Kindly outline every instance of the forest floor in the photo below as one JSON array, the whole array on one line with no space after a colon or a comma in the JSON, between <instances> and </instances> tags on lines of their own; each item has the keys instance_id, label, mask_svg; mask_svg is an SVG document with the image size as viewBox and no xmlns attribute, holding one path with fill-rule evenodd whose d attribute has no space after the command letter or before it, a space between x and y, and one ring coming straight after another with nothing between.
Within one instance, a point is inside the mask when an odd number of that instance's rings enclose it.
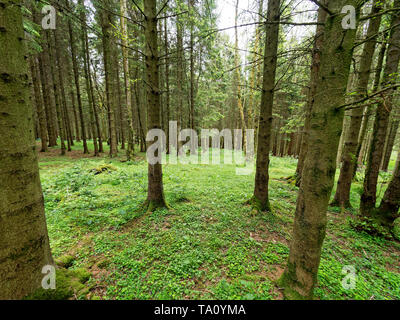
<instances>
[{"instance_id":1,"label":"forest floor","mask_svg":"<svg viewBox=\"0 0 400 320\"><path fill-rule=\"evenodd\" d=\"M40 156L40 168L50 240L54 259L70 269L84 268L91 273L83 294L75 293L74 299L282 299L281 290L273 283L282 273L288 254L298 188L284 180L295 172L297 159L272 157L270 168L270 192L272 213L255 214L245 203L252 195L255 175L243 176L236 175L234 165L164 165L164 184L166 199L171 209L147 213L140 208L146 198L147 166L144 154L139 154L135 161L123 162L119 159L82 157L81 145L76 145L72 154L61 158L58 148ZM324 244L319 274L319 285L315 291L316 299L400 299L400 243L353 230L349 222L357 216L357 210L342 212L337 208L329 208L327 234ZM346 274L342 273L344 266L354 266L357 273L355 289L343 289L342 281ZM351 199L354 208L358 208L359 196L362 186L360 182L353 184ZM379 187L379 195L383 196L383 190ZM381 182L388 179L382 174Z\"/></svg>"}]
</instances>

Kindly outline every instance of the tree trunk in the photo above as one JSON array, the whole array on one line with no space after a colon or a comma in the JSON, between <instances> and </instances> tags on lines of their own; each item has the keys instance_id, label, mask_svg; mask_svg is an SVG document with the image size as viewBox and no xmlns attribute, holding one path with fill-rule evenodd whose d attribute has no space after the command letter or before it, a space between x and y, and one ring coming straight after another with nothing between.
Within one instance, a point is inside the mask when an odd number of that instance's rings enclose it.
<instances>
[{"instance_id":1,"label":"tree trunk","mask_svg":"<svg viewBox=\"0 0 400 320\"><path fill-rule=\"evenodd\" d=\"M65 91L64 81L63 77L65 73L64 66L62 58L63 44L60 38L60 31L61 25L60 27L60 23L58 27L54 32L54 43L55 45L54 50L56 58L58 69L58 80L60 91L60 105L61 121L63 121L63 127L65 131L64 137L66 137L68 150L69 152L71 151L72 137L72 133L71 133L69 117L67 111L67 103Z\"/></svg>"},{"instance_id":2,"label":"tree trunk","mask_svg":"<svg viewBox=\"0 0 400 320\"><path fill-rule=\"evenodd\" d=\"M127 115L128 141L128 146L126 150L126 155L128 161L134 158L134 124L132 108L132 94L130 82L130 76L128 56L128 29L126 21L127 9L127 5L126 0L120 0L121 16L122 44L123 63L124 75L124 79L126 99L125 111Z\"/></svg>"},{"instance_id":3,"label":"tree trunk","mask_svg":"<svg viewBox=\"0 0 400 320\"><path fill-rule=\"evenodd\" d=\"M181 144L179 141L179 133L181 130L182 123L181 118L182 120L183 106L183 94L184 96L183 87L183 78L184 74L183 63L184 58L183 39L183 28L181 19L178 16L176 28L177 32L177 100L178 98L177 107L177 116L176 120L177 122L178 142L176 146L178 156Z\"/></svg>"},{"instance_id":4,"label":"tree trunk","mask_svg":"<svg viewBox=\"0 0 400 320\"><path fill-rule=\"evenodd\" d=\"M277 55L279 35L279 23L265 25L265 42L264 67L262 93L260 109L257 155L255 183L253 202L257 209L265 211L270 211L269 194L268 195L269 174L268 170L270 161L269 153L270 153L272 121L272 111L274 99L275 81L277 62ZM270 0L268 3L268 21L280 22L280 0Z\"/></svg>"},{"instance_id":5,"label":"tree trunk","mask_svg":"<svg viewBox=\"0 0 400 320\"><path fill-rule=\"evenodd\" d=\"M347 208L351 207L350 200L350 190L355 169L357 165L357 159L356 154L358 145L358 141L363 115L363 108L359 107L351 110L351 115L349 127L345 136L345 140L342 155L342 165L335 195L332 205L339 206L343 208ZM366 37L366 39L370 40L365 43L360 63L360 67L358 77L358 81L356 89L357 93L355 99L360 100L368 96L368 84L371 72L372 64L376 45L376 41L381 21L381 16L378 17L370 20ZM382 3L378 0L374 0L373 9L372 7L371 15L378 14L382 9Z\"/></svg>"},{"instance_id":6,"label":"tree trunk","mask_svg":"<svg viewBox=\"0 0 400 320\"><path fill-rule=\"evenodd\" d=\"M72 26L71 20L68 18L68 25L70 41L70 44L72 60L73 69L75 84L77 96L78 108L80 120L81 128L82 141L83 141L84 154L89 154L86 138L86 130L83 111L82 103L80 86L79 81L79 71L77 63L76 46L75 38ZM67 7L70 8L70 0L66 0Z\"/></svg>"},{"instance_id":7,"label":"tree trunk","mask_svg":"<svg viewBox=\"0 0 400 320\"><path fill-rule=\"evenodd\" d=\"M71 102L71 106L73 114L74 126L75 138L76 142L80 142L81 141L79 128L79 123L76 105L74 86L74 82L72 74L73 74L72 68L71 61L69 54L64 54L64 59L67 70L67 80L69 89L69 93Z\"/></svg>"},{"instance_id":8,"label":"tree trunk","mask_svg":"<svg viewBox=\"0 0 400 320\"><path fill-rule=\"evenodd\" d=\"M394 90L390 90L386 93L385 101L380 102L377 108L374 125L374 129L368 159L368 163L365 175L363 195L361 197L360 209L362 216L368 216L375 207L376 201L376 192L379 172L388 125L393 103L393 96ZM392 14L391 32L389 41L389 45L387 53L386 62L382 83L382 87L391 86L395 80L393 75L397 73L400 57L400 11L394 11ZM400 7L400 0L394 0L394 7Z\"/></svg>"},{"instance_id":9,"label":"tree trunk","mask_svg":"<svg viewBox=\"0 0 400 320\"><path fill-rule=\"evenodd\" d=\"M160 116L160 98L159 77L158 62L159 64L158 47L156 0L146 0L144 3L145 25L146 53L146 69L148 88L147 98L148 112L149 130L156 129L161 129ZM164 196L163 184L162 167L161 163L153 164L148 163L148 193L147 202L148 210L152 211L157 208L162 207L166 207Z\"/></svg>"},{"instance_id":10,"label":"tree trunk","mask_svg":"<svg viewBox=\"0 0 400 320\"><path fill-rule=\"evenodd\" d=\"M255 128L255 118L256 118L254 114L256 113L254 99L254 94L256 83L257 70L257 66L254 62L251 67L250 76L250 88L248 106L247 127L251 129ZM255 34L254 51L255 52L254 57L255 61L258 57L257 53L258 53L260 49L261 33L261 26L257 26ZM262 16L263 12L264 0L260 0L259 5L258 11L259 17L259 23L261 23Z\"/></svg>"},{"instance_id":11,"label":"tree trunk","mask_svg":"<svg viewBox=\"0 0 400 320\"><path fill-rule=\"evenodd\" d=\"M234 83L236 90L235 96L237 109L239 113L240 120L242 132L243 142L243 149L246 153L247 145L246 124L245 120L243 104L242 105L241 82L241 61L239 52L238 35L238 26L239 4L239 0L236 0L235 13L235 65L236 71L235 69Z\"/></svg>"},{"instance_id":12,"label":"tree trunk","mask_svg":"<svg viewBox=\"0 0 400 320\"><path fill-rule=\"evenodd\" d=\"M45 35L47 31L41 30L40 34L42 41L41 40L42 52L38 55L39 63L38 65L39 69L40 80L42 88L42 93L47 126L48 138L48 146L52 147L57 145L57 136L56 132L54 111L55 107L52 94L51 93L52 89L52 85L51 81L49 59L47 45L45 40L46 36ZM36 9L33 7L32 9L34 22L37 24L40 24L40 17Z\"/></svg>"},{"instance_id":13,"label":"tree trunk","mask_svg":"<svg viewBox=\"0 0 400 320\"><path fill-rule=\"evenodd\" d=\"M293 234L290 246L289 258L284 273L279 282L284 289L285 297L289 299L311 299L317 278L322 246L325 237L327 218L326 213L335 177L337 152L342 128L344 113L344 109L336 109L345 102L345 97L356 31L351 29L342 29L342 20L345 16L339 13L345 5L352 5L357 8L359 1L355 0L328 1L327 7L330 11L337 14L328 16L325 24L324 35L324 45L321 51L320 68L316 89L308 136L308 142L309 146L304 164L301 183L298 195Z\"/></svg>"},{"instance_id":14,"label":"tree trunk","mask_svg":"<svg viewBox=\"0 0 400 320\"><path fill-rule=\"evenodd\" d=\"M387 172L388 170L389 165L394 146L395 142L395 141L399 127L399 120L395 119L393 119L390 129L385 148L384 156L382 160L381 169L383 171Z\"/></svg>"},{"instance_id":15,"label":"tree trunk","mask_svg":"<svg viewBox=\"0 0 400 320\"><path fill-rule=\"evenodd\" d=\"M50 31L46 36L47 40L48 47L50 62L50 67L52 78L54 95L56 110L56 118L58 122L59 135L61 142L61 155L65 155L66 151L65 140L64 129L62 109L61 103L60 92L60 85L59 80L57 76L58 75L57 70L57 63L55 55L56 50L52 38Z\"/></svg>"},{"instance_id":16,"label":"tree trunk","mask_svg":"<svg viewBox=\"0 0 400 320\"><path fill-rule=\"evenodd\" d=\"M382 223L392 229L395 219L399 218L400 200L400 152L398 152L395 171L393 172L393 176L391 181L385 193L377 212L377 217Z\"/></svg>"},{"instance_id":17,"label":"tree trunk","mask_svg":"<svg viewBox=\"0 0 400 320\"><path fill-rule=\"evenodd\" d=\"M96 85L96 70L94 70L93 75L91 79L90 91L93 99L94 115L96 123L97 134L99 147L99 153L104 153L103 144L102 131L101 126L101 122L99 118L99 114L97 105L94 93L94 88ZM91 60L88 61L90 70ZM101 96L100 99L101 101Z\"/></svg>"},{"instance_id":18,"label":"tree trunk","mask_svg":"<svg viewBox=\"0 0 400 320\"><path fill-rule=\"evenodd\" d=\"M33 84L35 101L38 118L39 123L41 144L41 148L40 152L47 152L48 149L47 145L48 141L47 136L47 128L46 117L43 105L42 95L40 86L39 73L37 65L37 60L34 58L30 58L30 63L32 79Z\"/></svg>"},{"instance_id":19,"label":"tree trunk","mask_svg":"<svg viewBox=\"0 0 400 320\"><path fill-rule=\"evenodd\" d=\"M94 99L91 88L92 84L90 68L90 62L89 45L87 32L86 27L86 19L85 8L83 0L79 0L78 3L81 7L80 20L81 18L81 41L83 50L84 70L86 86L86 90L88 98L88 104L92 136L94 148L94 155L95 157L99 156L99 150L97 140L97 133L94 114L94 110L95 108L94 103Z\"/></svg>"},{"instance_id":20,"label":"tree trunk","mask_svg":"<svg viewBox=\"0 0 400 320\"><path fill-rule=\"evenodd\" d=\"M0 0L0 132L0 195L0 299L20 299L32 293L40 287L43 277L42 268L47 265L53 264L49 243L44 208L44 200L40 182L38 163L33 128L32 109L30 103L30 88L26 58L27 52L25 44L21 7L21 1L13 0Z\"/></svg>"},{"instance_id":21,"label":"tree trunk","mask_svg":"<svg viewBox=\"0 0 400 320\"><path fill-rule=\"evenodd\" d=\"M309 144L308 141L308 133L310 129L310 120L312 112L317 83L320 67L320 53L322 49L324 36L324 25L318 25L316 31L312 56L312 60L310 78L310 85L305 113L305 121L303 131L301 146L298 162L296 170L296 185L300 186L302 174L304 163L306 157ZM325 23L327 16L327 12L321 8L319 8L318 13L318 23ZM328 0L322 0L322 3L326 3Z\"/></svg>"},{"instance_id":22,"label":"tree trunk","mask_svg":"<svg viewBox=\"0 0 400 320\"><path fill-rule=\"evenodd\" d=\"M109 125L110 156L111 157L117 157L117 142L115 121L116 97L116 90L115 86L116 84L115 77L113 73L113 67L111 49L114 44L112 40L113 39L112 34L113 17L110 10L106 11L102 9L99 10L101 17L100 17L103 36L103 54L105 75L106 89L107 105ZM103 6L109 10L107 2L103 2Z\"/></svg>"},{"instance_id":23,"label":"tree trunk","mask_svg":"<svg viewBox=\"0 0 400 320\"><path fill-rule=\"evenodd\" d=\"M169 56L169 52L168 45L169 47L168 38L168 24L166 20L164 23L164 34L165 56L165 74L166 96L166 102L165 100L166 106L166 136L167 154L171 153L170 152L169 145L169 132L170 110L170 86L169 77L170 73Z\"/></svg>"}]
</instances>

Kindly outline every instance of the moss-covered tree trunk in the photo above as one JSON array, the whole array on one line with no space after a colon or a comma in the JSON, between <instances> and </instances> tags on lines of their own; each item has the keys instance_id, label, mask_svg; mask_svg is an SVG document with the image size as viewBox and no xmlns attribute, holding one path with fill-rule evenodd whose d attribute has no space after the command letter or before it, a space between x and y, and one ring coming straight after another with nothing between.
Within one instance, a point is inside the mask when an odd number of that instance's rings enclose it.
<instances>
[{"instance_id":1,"label":"moss-covered tree trunk","mask_svg":"<svg viewBox=\"0 0 400 320\"><path fill-rule=\"evenodd\" d=\"M323 38L324 26L325 25L321 24L317 26L312 57L311 69L310 78L310 86L308 94L307 103L305 113L305 120L298 163L296 170L296 185L299 186L301 182L301 177L308 148L308 132L310 129L310 121L314 100L319 72L320 64L320 54L323 44ZM323 9L319 7L318 14L318 23L324 23L327 17L327 12ZM324 3L327 1L325 0L320 3Z\"/></svg>"},{"instance_id":2,"label":"moss-covered tree trunk","mask_svg":"<svg viewBox=\"0 0 400 320\"><path fill-rule=\"evenodd\" d=\"M324 45L321 51L321 60L313 110L310 121L309 140L309 147L304 164L295 215L294 228L290 248L289 258L284 273L279 282L284 289L285 298L311 299L317 278L322 246L325 236L327 219L326 213L335 177L337 152L343 123L344 111L338 108L345 100L346 89L349 73L356 31L342 28L342 20L345 15L340 13L345 5L358 6L359 0L341 0L337 1L331 1L326 5L335 15L329 15L325 23L324 38Z\"/></svg>"},{"instance_id":3,"label":"moss-covered tree trunk","mask_svg":"<svg viewBox=\"0 0 400 320\"><path fill-rule=\"evenodd\" d=\"M339 206L343 208L347 208L350 207L350 190L354 172L357 166L357 159L356 154L358 145L358 141L363 115L363 109L361 106L351 110L349 128L346 133L342 156L342 165L335 195L332 205ZM358 82L356 88L357 95L355 97L356 100L360 100L368 96L368 87L372 66L373 58L376 46L376 41L381 21L381 15L376 18L370 20L366 37L369 41L366 42L363 49L358 76ZM372 7L371 15L378 14L383 8L380 0L374 0L373 9Z\"/></svg>"},{"instance_id":4,"label":"moss-covered tree trunk","mask_svg":"<svg viewBox=\"0 0 400 320\"><path fill-rule=\"evenodd\" d=\"M274 99L275 81L277 62L277 54L279 35L280 7L280 0L269 0L268 5L267 22L276 22L265 24L265 41L264 64L263 81L258 132L258 139L255 182L254 194L252 202L259 210L270 211L269 194L269 171L270 156L269 158L271 140L272 118L272 111Z\"/></svg>"},{"instance_id":5,"label":"moss-covered tree trunk","mask_svg":"<svg viewBox=\"0 0 400 320\"><path fill-rule=\"evenodd\" d=\"M393 105L393 96L394 90L389 90L386 94L384 101L380 102L378 105L375 117L374 128L368 156L368 162L365 176L363 193L361 197L360 209L363 216L368 216L375 210L377 185L380 166L383 155L386 136L389 123L390 115ZM400 11L392 11L391 33L389 39L389 46L387 51L386 62L382 83L382 87L390 87L397 80L394 76L398 71L398 67L400 59ZM394 0L394 7L400 7L400 0Z\"/></svg>"},{"instance_id":6,"label":"moss-covered tree trunk","mask_svg":"<svg viewBox=\"0 0 400 320\"><path fill-rule=\"evenodd\" d=\"M147 98L148 118L148 126L149 130L156 129L161 129L160 114L160 98L159 75L158 62L159 64L158 48L156 0L146 0L144 3L145 25L146 53L145 63L148 86ZM161 163L153 164L148 163L148 193L147 202L148 210L151 211L158 207L166 207L164 196L163 184L162 167Z\"/></svg>"},{"instance_id":7,"label":"moss-covered tree trunk","mask_svg":"<svg viewBox=\"0 0 400 320\"><path fill-rule=\"evenodd\" d=\"M30 90L21 8L21 1L13 0L0 0L0 164L0 299L19 299L31 293L40 287L43 276L41 272L43 267L53 263L50 250L44 210L44 201L40 181L36 149L34 137L32 111L29 98Z\"/></svg>"}]
</instances>

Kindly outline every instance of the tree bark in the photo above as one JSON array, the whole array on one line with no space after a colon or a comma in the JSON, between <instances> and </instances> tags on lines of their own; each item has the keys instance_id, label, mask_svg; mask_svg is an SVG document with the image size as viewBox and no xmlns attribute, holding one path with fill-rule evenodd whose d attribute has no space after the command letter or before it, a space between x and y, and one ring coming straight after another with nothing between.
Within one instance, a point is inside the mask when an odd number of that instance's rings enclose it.
<instances>
[{"instance_id":1,"label":"tree bark","mask_svg":"<svg viewBox=\"0 0 400 320\"><path fill-rule=\"evenodd\" d=\"M92 84L90 68L90 62L89 45L87 32L86 27L86 17L85 8L83 0L79 0L78 3L81 7L80 20L81 18L81 41L83 50L84 70L86 86L86 90L88 98L88 104L92 136L94 148L94 155L95 157L99 156L99 150L97 136L98 131L96 127L94 112L95 107L94 102L94 98L92 94L93 92L91 88Z\"/></svg>"},{"instance_id":2,"label":"tree bark","mask_svg":"<svg viewBox=\"0 0 400 320\"><path fill-rule=\"evenodd\" d=\"M384 100L378 104L375 117L374 128L368 159L368 163L365 175L363 193L361 197L360 209L362 216L368 216L375 209L377 184L378 180L380 166L383 154L383 150L391 111L393 104L393 96L394 90L389 90L386 94ZM393 84L395 80L393 75L397 73L400 59L400 11L394 11L392 14L391 31L387 53L386 62L382 83L382 88ZM394 0L394 7L400 7L400 0Z\"/></svg>"},{"instance_id":3,"label":"tree bark","mask_svg":"<svg viewBox=\"0 0 400 320\"><path fill-rule=\"evenodd\" d=\"M111 49L113 42L112 32L113 16L110 14L111 10L107 10L100 9L100 16L101 24L103 35L103 54L105 74L107 105L109 125L110 154L110 157L117 157L117 142L115 121L116 97L116 90L115 86L116 84L113 67ZM103 2L103 6L108 9L108 2Z\"/></svg>"},{"instance_id":4,"label":"tree bark","mask_svg":"<svg viewBox=\"0 0 400 320\"><path fill-rule=\"evenodd\" d=\"M238 35L238 26L239 4L239 0L236 0L235 13L235 68L234 85L236 90L235 94L236 102L236 106L239 113L241 127L242 131L243 143L243 149L246 153L247 145L246 124L243 105L242 101L241 86L241 61L239 52Z\"/></svg>"},{"instance_id":5,"label":"tree bark","mask_svg":"<svg viewBox=\"0 0 400 320\"><path fill-rule=\"evenodd\" d=\"M124 79L126 99L125 111L127 115L128 131L128 145L126 151L127 161L133 159L134 155L134 122L132 108L132 94L130 82L130 76L128 56L128 29L126 20L127 12L127 5L126 0L120 0L121 17L122 43L123 64L124 74Z\"/></svg>"},{"instance_id":6,"label":"tree bark","mask_svg":"<svg viewBox=\"0 0 400 320\"><path fill-rule=\"evenodd\" d=\"M89 150L87 144L86 130L82 104L81 91L79 81L79 71L77 63L76 47L75 36L73 31L72 24L70 19L68 19L68 27L70 40L70 44L72 60L74 75L75 84L77 96L78 108L80 120L81 128L82 141L83 141L84 154L89 154ZM67 7L70 8L70 0L66 0Z\"/></svg>"},{"instance_id":7,"label":"tree bark","mask_svg":"<svg viewBox=\"0 0 400 320\"><path fill-rule=\"evenodd\" d=\"M364 113L362 126L360 130L360 133L358 141L358 145L356 153L356 159L358 159L358 165L361 165L365 162L363 161L365 152L361 153L362 149L364 151L368 148L367 143L368 145L370 139L366 135L369 124L370 117L372 112L371 107L367 107ZM375 72L373 88L373 92L378 91L380 85L381 79L381 75L383 67L383 63L385 56L387 46L385 36L384 36L380 51L379 52L378 59ZM357 168L356 167L353 173L353 177L355 176Z\"/></svg>"},{"instance_id":8,"label":"tree bark","mask_svg":"<svg viewBox=\"0 0 400 320\"><path fill-rule=\"evenodd\" d=\"M157 21L156 0L146 0L144 3L145 25L146 53L146 57L145 59L148 88L147 98L148 112L149 130L156 129L161 129L160 116L160 98L159 75L158 65L159 61L158 50ZM148 163L148 193L147 202L148 210L152 211L157 208L166 206L164 195L163 184L162 167L161 163L153 164Z\"/></svg>"},{"instance_id":9,"label":"tree bark","mask_svg":"<svg viewBox=\"0 0 400 320\"><path fill-rule=\"evenodd\" d=\"M169 56L168 29L168 25L167 21L164 21L164 35L165 57L165 74L166 96L166 102L165 100L166 106L166 136L167 154L171 153L170 152L169 145L169 132L170 110L170 69Z\"/></svg>"},{"instance_id":10,"label":"tree bark","mask_svg":"<svg viewBox=\"0 0 400 320\"><path fill-rule=\"evenodd\" d=\"M284 288L285 297L289 299L312 299L319 266L322 246L325 237L327 220L326 213L335 178L337 153L343 122L344 110L338 108L345 100L346 89L348 80L356 31L342 28L342 20L345 14L339 14L345 5L355 6L359 15L358 0L328 1L327 7L335 15L329 15L325 23L324 38L324 45L321 51L320 67L310 124L308 139L309 146L304 164L301 183L297 201L293 233L288 261L283 275L279 281L280 286Z\"/></svg>"},{"instance_id":11,"label":"tree bark","mask_svg":"<svg viewBox=\"0 0 400 320\"><path fill-rule=\"evenodd\" d=\"M32 109L30 103L30 88L26 58L27 52L25 43L20 0L0 0L0 151L0 246L0 299L20 299L32 293L40 287L43 276L42 270L44 266L53 264L49 243L44 208L44 200L40 182L38 163L33 127Z\"/></svg>"},{"instance_id":12,"label":"tree bark","mask_svg":"<svg viewBox=\"0 0 400 320\"><path fill-rule=\"evenodd\" d=\"M262 95L261 99L259 125L258 138L257 156L254 195L252 201L256 208L263 211L270 211L269 194L269 173L268 171L270 160L271 131L272 127L272 111L274 99L275 81L277 62L277 55L279 35L279 23L265 25L265 36L264 69L263 78ZM268 4L267 22L276 22L280 21L280 0L270 0Z\"/></svg>"},{"instance_id":13,"label":"tree bark","mask_svg":"<svg viewBox=\"0 0 400 320\"><path fill-rule=\"evenodd\" d=\"M41 141L41 148L40 152L47 152L48 150L47 143L48 145L47 132L47 128L46 117L44 109L42 95L40 85L38 66L37 60L31 56L30 63L32 79L34 91L34 95L37 114L38 116L40 137Z\"/></svg>"},{"instance_id":14,"label":"tree bark","mask_svg":"<svg viewBox=\"0 0 400 320\"><path fill-rule=\"evenodd\" d=\"M395 142L395 141L399 127L399 120L395 119L393 119L387 139L385 146L384 156L382 160L381 166L381 170L387 172L388 170L389 165L394 146Z\"/></svg>"},{"instance_id":15,"label":"tree bark","mask_svg":"<svg viewBox=\"0 0 400 320\"><path fill-rule=\"evenodd\" d=\"M296 185L300 186L302 174L304 163L306 157L309 144L308 143L308 133L310 129L310 120L312 112L317 83L320 67L320 57L323 44L324 34L324 25L318 25L316 31L312 56L312 60L310 78L310 86L308 94L308 98L305 113L305 120L298 163L296 170ZM327 12L323 8L319 8L318 13L318 22L323 24L326 20L327 16ZM328 0L322 0L322 3L325 4Z\"/></svg>"},{"instance_id":16,"label":"tree bark","mask_svg":"<svg viewBox=\"0 0 400 320\"><path fill-rule=\"evenodd\" d=\"M58 123L59 135L61 142L61 155L65 155L66 153L64 127L62 110L60 94L60 85L58 77L57 67L57 63L55 55L55 50L56 51L54 43L50 32L46 34L47 41L49 54L50 64L50 68L52 77L54 98L56 109L56 118Z\"/></svg>"},{"instance_id":17,"label":"tree bark","mask_svg":"<svg viewBox=\"0 0 400 320\"><path fill-rule=\"evenodd\" d=\"M393 176L391 181L386 191L379 207L377 211L377 216L382 223L392 229L395 219L399 218L400 200L400 152L398 152L395 171L393 172Z\"/></svg>"},{"instance_id":18,"label":"tree bark","mask_svg":"<svg viewBox=\"0 0 400 320\"><path fill-rule=\"evenodd\" d=\"M335 195L332 205L339 206L342 208L347 208L351 207L350 200L350 190L355 169L357 165L357 159L356 154L358 145L358 141L363 115L363 108L359 107L351 110L351 115L349 127L346 134L342 156L342 165ZM355 97L356 101L364 98L368 96L368 85L370 77L374 53L376 46L376 41L381 21L381 15L376 18L370 20L366 37L366 39L371 39L365 43L360 63L360 67L358 77L358 81L356 89L357 94ZM372 7L371 15L378 14L383 8L380 0L374 0L373 9Z\"/></svg>"}]
</instances>

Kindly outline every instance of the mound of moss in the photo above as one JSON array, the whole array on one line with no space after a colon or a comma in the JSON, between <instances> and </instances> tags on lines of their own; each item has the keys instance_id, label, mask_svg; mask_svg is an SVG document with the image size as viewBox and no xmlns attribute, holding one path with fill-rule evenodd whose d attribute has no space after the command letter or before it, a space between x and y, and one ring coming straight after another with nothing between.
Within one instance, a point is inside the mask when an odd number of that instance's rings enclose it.
<instances>
[{"instance_id":1,"label":"mound of moss","mask_svg":"<svg viewBox=\"0 0 400 320\"><path fill-rule=\"evenodd\" d=\"M41 288L31 295L27 297L26 296L26 300L68 300L72 298L85 299L89 291L90 287L85 285L88 280L89 280L91 275L86 269L82 268L74 270L69 270L62 268L56 270L56 289L45 289Z\"/></svg>"}]
</instances>

